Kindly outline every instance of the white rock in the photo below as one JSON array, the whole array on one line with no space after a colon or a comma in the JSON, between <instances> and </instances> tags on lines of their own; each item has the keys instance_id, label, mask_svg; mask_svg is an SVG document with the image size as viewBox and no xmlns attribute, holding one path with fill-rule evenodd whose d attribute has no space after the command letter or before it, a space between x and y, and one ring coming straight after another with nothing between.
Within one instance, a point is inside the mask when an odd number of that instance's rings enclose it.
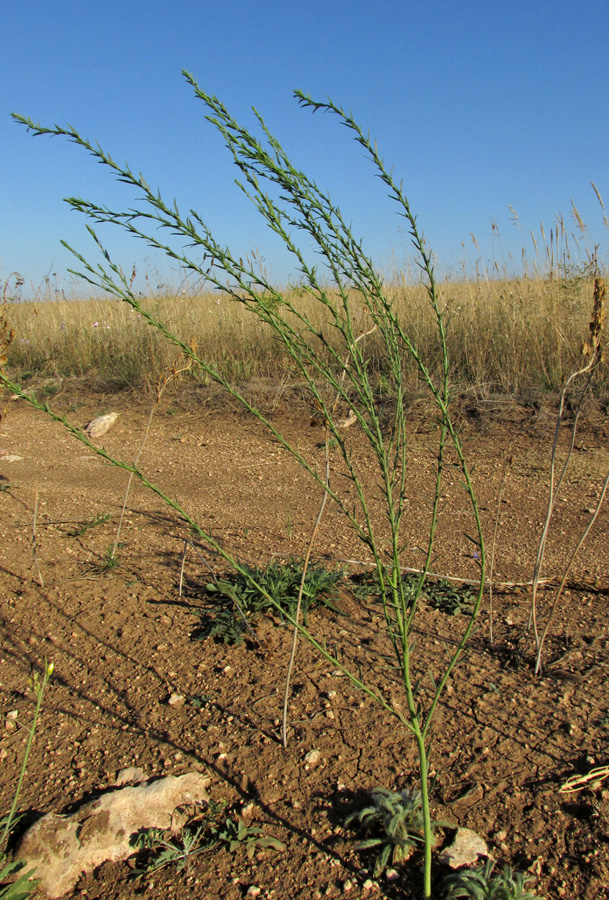
<instances>
[{"instance_id":1,"label":"white rock","mask_svg":"<svg viewBox=\"0 0 609 900\"><path fill-rule=\"evenodd\" d=\"M480 858L487 858L489 854L487 845L481 837L471 830L466 828L458 828L452 843L439 855L439 861L453 869L457 869L466 866L470 866L479 862Z\"/></svg>"},{"instance_id":2,"label":"white rock","mask_svg":"<svg viewBox=\"0 0 609 900\"><path fill-rule=\"evenodd\" d=\"M171 776L135 787L127 787L102 794L95 800L82 806L70 816L51 814L44 816L27 831L18 849L15 859L25 861L28 868L35 868L35 877L41 879L40 890L50 898L58 898L72 890L83 872L90 872L107 860L116 861L125 859L135 853L129 839L140 830L154 827L179 831L182 824L174 815L176 808L209 801L206 789L210 779L196 773L190 773L179 777Z\"/></svg>"},{"instance_id":3,"label":"white rock","mask_svg":"<svg viewBox=\"0 0 609 900\"><path fill-rule=\"evenodd\" d=\"M131 766L122 769L117 773L114 786L121 787L133 783L139 783L146 780L143 770L139 767L135 766Z\"/></svg>"},{"instance_id":4,"label":"white rock","mask_svg":"<svg viewBox=\"0 0 609 900\"><path fill-rule=\"evenodd\" d=\"M312 749L305 755L304 761L306 765L315 766L319 761L321 757L321 752L317 749Z\"/></svg>"},{"instance_id":5,"label":"white rock","mask_svg":"<svg viewBox=\"0 0 609 900\"><path fill-rule=\"evenodd\" d=\"M112 412L105 415L97 417L90 421L84 429L85 434L93 440L95 440L108 432L114 425L118 418L118 413Z\"/></svg>"},{"instance_id":6,"label":"white rock","mask_svg":"<svg viewBox=\"0 0 609 900\"><path fill-rule=\"evenodd\" d=\"M178 693L173 693L168 700L168 704L173 707L178 708L182 708L185 704L186 700L185 696Z\"/></svg>"}]
</instances>

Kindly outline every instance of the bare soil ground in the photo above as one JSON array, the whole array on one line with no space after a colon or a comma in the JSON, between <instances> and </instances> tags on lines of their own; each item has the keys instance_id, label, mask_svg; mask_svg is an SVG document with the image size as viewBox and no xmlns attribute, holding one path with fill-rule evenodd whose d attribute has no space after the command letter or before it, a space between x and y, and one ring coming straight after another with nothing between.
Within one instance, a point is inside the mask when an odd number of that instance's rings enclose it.
<instances>
[{"instance_id":1,"label":"bare soil ground","mask_svg":"<svg viewBox=\"0 0 609 900\"><path fill-rule=\"evenodd\" d=\"M417 856L400 869L397 880L371 879L373 857L355 848L356 834L343 826L345 816L371 787L416 787L416 753L409 736L308 646L300 643L290 710L291 738L286 751L277 738L291 632L272 617L257 621L256 637L234 647L195 639L210 573L195 551L187 552L183 596L178 591L186 528L176 515L140 484L132 487L115 568L102 565L116 532L128 475L106 464L47 417L15 402L0 427L0 810L7 811L19 770L33 700L26 681L47 657L55 666L20 802L29 823L46 811L62 812L112 786L119 770L136 764L150 777L196 770L211 774L211 798L285 844L285 851L258 848L250 860L244 848L203 853L180 872L173 867L136 882L128 865L107 864L80 881L72 896L124 900L143 894L161 897L276 898L415 897L421 878ZM488 598L471 646L442 699L433 733L434 815L479 832L499 861L531 873L539 897L609 898L609 778L572 795L559 792L567 777L609 764L609 637L607 623L609 509L604 505L551 629L542 677L534 677L529 588L497 588L494 597L495 642L490 643ZM319 504L320 491L257 422L225 403L203 398L198 404L167 401L154 419L139 467L243 559L258 566L277 556L302 557ZM512 403L462 420L462 432L490 541L506 454L514 457L499 520L494 577L501 582L529 582L547 500L552 417ZM401 702L378 601L345 582L339 599L342 617L326 610L311 614L313 634L396 702ZM552 531L544 575L558 577L592 510L609 463L608 420L598 412L581 428ZM404 564L419 566L433 477L435 426L413 412ZM472 525L459 479L447 470L434 571L459 578L476 578ZM138 455L150 408L134 399L57 396L52 403L78 424L113 408L121 415L103 441L108 449L130 462ZM418 669L437 673L462 619L423 604L415 629ZM327 510L316 545L316 556L332 568L346 560L368 561L364 549L332 508ZM323 465L320 437L304 407L283 399L271 415L305 453ZM355 429L350 438L372 488L377 474ZM37 568L33 565L32 521L37 494ZM220 573L226 566L199 543L199 553ZM79 526L105 514L110 519L77 535ZM540 598L545 615L555 588L548 586ZM312 749L321 751L316 765L304 761ZM352 563L347 568L354 578L367 570ZM174 693L184 698L183 706L167 703ZM348 490L337 472L334 484Z\"/></svg>"}]
</instances>

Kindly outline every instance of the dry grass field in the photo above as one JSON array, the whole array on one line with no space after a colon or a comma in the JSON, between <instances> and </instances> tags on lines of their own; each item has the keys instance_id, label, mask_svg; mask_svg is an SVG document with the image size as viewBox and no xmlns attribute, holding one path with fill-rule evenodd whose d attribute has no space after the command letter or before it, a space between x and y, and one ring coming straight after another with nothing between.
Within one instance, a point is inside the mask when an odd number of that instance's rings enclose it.
<instances>
[{"instance_id":1,"label":"dry grass field","mask_svg":"<svg viewBox=\"0 0 609 900\"><path fill-rule=\"evenodd\" d=\"M537 396L557 391L578 362L591 314L592 278L580 277L539 279L458 281L441 284L438 292L445 310L452 384L483 399L500 394ZM10 318L17 335L9 350L9 368L23 381L47 379L48 390L77 377L90 389L109 393L122 389L151 389L172 366L176 351L151 328L144 327L136 311L113 299L51 299L40 302L11 304ZM288 360L267 328L227 296L183 290L141 298L144 306L186 343L194 340L209 361L228 379L237 383L271 378L279 385L288 385L294 380ZM388 288L408 334L414 338L429 369L439 371L441 363L437 330L424 288L402 283ZM380 345L373 334L365 347L373 371L381 384L386 373ZM318 305L306 295L292 291L295 305L316 324L321 321ZM606 371L595 381L595 391L602 392L607 386ZM417 374L413 365L409 374L412 391L417 391ZM353 305L357 316L358 300L354 294Z\"/></svg>"}]
</instances>

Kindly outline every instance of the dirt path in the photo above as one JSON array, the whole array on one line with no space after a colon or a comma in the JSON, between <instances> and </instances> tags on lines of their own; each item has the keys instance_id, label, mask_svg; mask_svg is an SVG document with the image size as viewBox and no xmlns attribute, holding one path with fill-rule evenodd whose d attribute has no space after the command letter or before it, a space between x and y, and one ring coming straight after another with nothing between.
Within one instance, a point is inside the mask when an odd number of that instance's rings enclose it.
<instances>
[{"instance_id":1,"label":"dirt path","mask_svg":"<svg viewBox=\"0 0 609 900\"><path fill-rule=\"evenodd\" d=\"M211 797L285 844L285 851L217 848L196 858L184 871L168 868L145 882L131 880L129 866L107 865L83 880L73 895L125 899L136 896L240 898L253 886L262 898L409 897L418 865L406 865L396 881L371 882L372 858L355 849L355 834L341 823L361 792L381 784L394 790L416 784L415 747L394 723L308 647L300 646L290 711L293 732L286 752L277 739L290 632L271 617L256 623L257 639L233 646L191 639L200 622L210 573L194 550L186 555L184 596L177 593L186 529L174 513L138 484L131 491L115 568L103 564L116 534L127 474L109 466L41 414L15 402L0 427L0 708L0 810L8 809L25 742L19 722L28 720L32 704L26 680L46 657L56 664L20 803L31 821L39 812L60 811L112 785L119 769L138 764L148 777L200 769L213 775ZM558 792L567 777L609 763L609 642L607 614L609 507L604 506L573 579L553 628L543 677L533 678L528 589L499 590L495 597L495 642L490 646L487 607L470 649L443 698L433 734L434 807L437 817L472 828L488 840L497 859L534 874L540 897L609 898L609 779L570 797ZM166 405L155 420L139 466L222 543L252 565L303 554L320 500L320 491L258 423L233 410L202 402L197 408ZM529 581L546 501L551 424L533 426L526 411L517 409L499 419L462 427L488 537L492 534L506 452L514 458L500 518L495 570L500 581ZM400 697L378 601L345 583L339 602L344 617L323 610L310 617L315 636L399 703ZM607 425L599 419L580 433L563 499L558 507L544 574L558 575L586 521L609 463ZM463 579L476 577L477 567L465 494L448 470L433 570ZM419 566L433 473L434 429L414 419L407 487L409 515L404 528L405 565ZM77 425L113 407L121 416L104 440L107 449L129 461L136 459L149 411L122 398L109 405L88 397L78 405L61 397L55 402ZM437 672L462 620L424 604L416 629L419 670ZM366 560L365 549L330 508L318 534L317 555L332 569L342 560ZM319 431L311 427L306 410L293 405L274 412L275 421L318 466L324 466ZM373 486L376 474L356 431L350 438L364 478ZM37 568L33 564L31 526L37 496ZM206 563L223 572L222 562L200 546ZM350 484L337 471L332 484L348 493ZM321 752L315 766L304 759L313 748ZM380 505L371 503L382 534Z\"/></svg>"}]
</instances>

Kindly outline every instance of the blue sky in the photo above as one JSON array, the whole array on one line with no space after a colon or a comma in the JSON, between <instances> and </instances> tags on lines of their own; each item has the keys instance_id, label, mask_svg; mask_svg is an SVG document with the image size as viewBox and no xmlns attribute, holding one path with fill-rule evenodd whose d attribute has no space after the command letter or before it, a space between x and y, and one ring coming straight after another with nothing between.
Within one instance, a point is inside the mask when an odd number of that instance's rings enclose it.
<instances>
[{"instance_id":1,"label":"blue sky","mask_svg":"<svg viewBox=\"0 0 609 900\"><path fill-rule=\"evenodd\" d=\"M61 237L95 260L83 219L61 200L74 195L124 209L136 198L81 149L60 138L33 137L9 118L12 110L47 125L69 123L121 162L125 160L184 212L193 206L211 226L216 237L240 256L257 247L275 281L285 282L290 274L288 258L233 183L236 172L218 134L203 118L204 109L180 74L183 68L192 72L203 89L218 96L238 120L253 125L252 106L257 108L297 165L328 190L378 266L390 276L394 267L407 268L412 257L407 231L361 150L334 118L301 111L291 95L294 87L345 106L377 140L382 156L403 185L442 273L458 271L462 262L472 267L478 255L470 234L479 242L483 265L518 266L523 245L533 255L530 229L539 237L540 220L548 233L558 212L577 235L571 208L572 198L589 230L581 245L600 243L602 263L607 264L608 231L591 180L609 207L609 81L605 61L609 37L609 8L606 1L518 0L509 3L406 0L306 0L224 0L223 4L189 0L105 0L101 2L4 0L1 25L0 84L0 279L18 270L32 292L48 274L54 284L67 289L72 258L59 244ZM179 275L146 247L107 227L98 230L116 261L153 281L178 281ZM512 223L509 205L517 212L521 224Z\"/></svg>"}]
</instances>

